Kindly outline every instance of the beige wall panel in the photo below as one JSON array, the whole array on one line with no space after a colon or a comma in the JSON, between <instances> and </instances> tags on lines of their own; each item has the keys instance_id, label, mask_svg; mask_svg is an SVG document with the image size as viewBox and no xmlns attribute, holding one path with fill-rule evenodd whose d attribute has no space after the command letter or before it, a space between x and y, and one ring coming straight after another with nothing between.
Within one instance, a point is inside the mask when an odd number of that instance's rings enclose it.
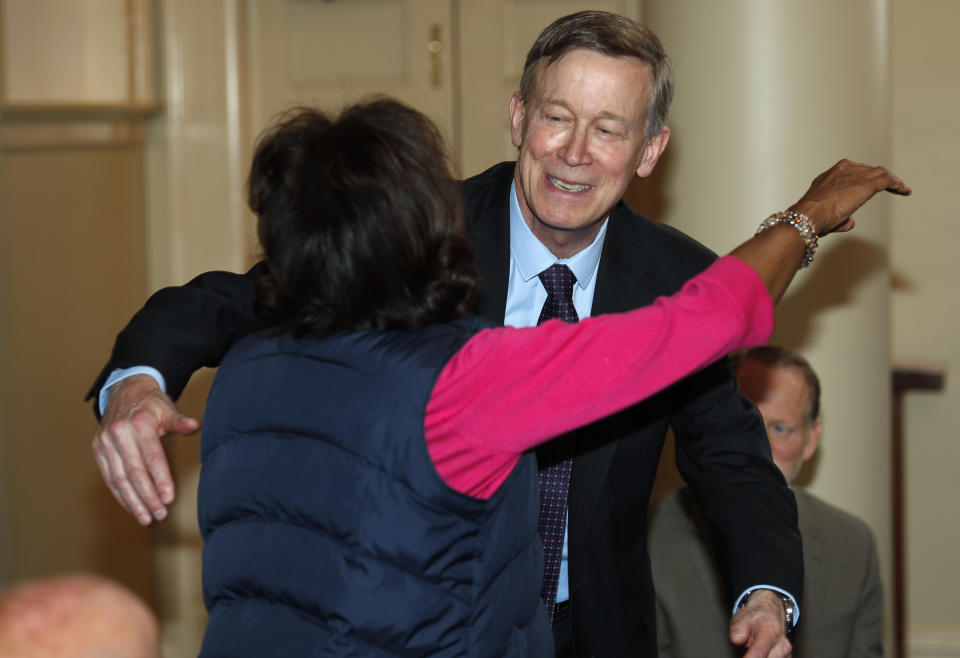
<instances>
[{"instance_id":1,"label":"beige wall panel","mask_svg":"<svg viewBox=\"0 0 960 658\"><path fill-rule=\"evenodd\" d=\"M96 425L90 408L80 400L108 352L116 329L142 301L144 287L141 149L133 145L101 148L75 147L4 151L0 189L0 297L3 322L3 364L1 376L6 405L0 439L9 467L4 497L10 500L9 524L5 528L11 559L9 577L20 579L73 570L92 570L120 580L151 601L153 597L149 531L141 528L118 506L102 483L89 448Z\"/></svg>"},{"instance_id":2,"label":"beige wall panel","mask_svg":"<svg viewBox=\"0 0 960 658\"><path fill-rule=\"evenodd\" d=\"M0 587L11 580L14 571L12 562L11 521L12 504L9 474L13 468L10 460L8 418L6 409L10 403L13 385L7 377L0 376ZM11 357L9 342L7 338L8 329L4 320L4 315L0 315L0 364L8 363ZM5 164L2 151L0 151L0 227L4 226L4 211L2 183L4 179ZM7 306L5 286L0 285L0 313L4 313ZM3 112L0 108L0 124L2 124ZM2 73L0 73L0 87L2 87ZM0 253L3 249L3 243L0 241Z\"/></svg>"},{"instance_id":3,"label":"beige wall panel","mask_svg":"<svg viewBox=\"0 0 960 658\"><path fill-rule=\"evenodd\" d=\"M342 3L318 3L299 0L287 0L283 31L288 37L288 51L289 81L292 88L307 94L318 87L392 86L401 84L410 76L410 68L415 55L411 36L404 30L411 7L406 2L386 1L354 2L352 7ZM321 68L316 62L324 62Z\"/></svg>"},{"instance_id":4,"label":"beige wall panel","mask_svg":"<svg viewBox=\"0 0 960 658\"><path fill-rule=\"evenodd\" d=\"M130 94L129 26L126 0L4 0L2 9L4 34L7 99L12 102L62 102L114 103L127 101Z\"/></svg>"},{"instance_id":5,"label":"beige wall panel","mask_svg":"<svg viewBox=\"0 0 960 658\"><path fill-rule=\"evenodd\" d=\"M947 367L944 391L907 394L904 408L905 422L908 618L914 656L960 656L960 617L953 602L960 583L955 564L960 535L960 518L953 506L960 498L960 443L957 439L956 409L960 406L960 299L955 286L960 277L960 264L956 247L958 235L956 189L960 174L960 124L956 118L960 101L960 50L955 31L960 22L960 4L952 0L891 0L892 77L892 149L894 169L914 186L915 194L908 204L897 205L892 216L891 255L893 270L892 314L893 354L898 360L940 362Z\"/></svg>"},{"instance_id":6,"label":"beige wall panel","mask_svg":"<svg viewBox=\"0 0 960 658\"><path fill-rule=\"evenodd\" d=\"M252 222L244 204L244 183L249 164L247 127L243 125L241 53L242 24L239 0L166 0L160 4L159 15L165 113L151 124L147 152L147 214L149 253L148 281L150 289L183 283L200 272L216 269L242 271L254 259L250 233Z\"/></svg>"}]
</instances>

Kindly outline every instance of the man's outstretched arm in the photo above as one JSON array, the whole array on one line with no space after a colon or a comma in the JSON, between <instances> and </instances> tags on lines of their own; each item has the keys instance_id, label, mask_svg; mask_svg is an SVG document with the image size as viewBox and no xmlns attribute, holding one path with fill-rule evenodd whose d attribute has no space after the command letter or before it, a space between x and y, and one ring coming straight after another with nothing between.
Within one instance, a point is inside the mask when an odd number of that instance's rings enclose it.
<instances>
[{"instance_id":1,"label":"man's outstretched arm","mask_svg":"<svg viewBox=\"0 0 960 658\"><path fill-rule=\"evenodd\" d=\"M164 379L166 391L172 398L177 399L194 371L200 368L217 366L225 353L236 341L263 326L263 321L256 312L254 285L266 266L259 262L245 274L218 271L201 274L185 285L164 288L152 295L117 337L111 356L94 381L85 398L94 400L94 410L99 419L101 411L97 400L101 388L114 370L136 366L149 366L160 372Z\"/></svg>"},{"instance_id":2,"label":"man's outstretched arm","mask_svg":"<svg viewBox=\"0 0 960 658\"><path fill-rule=\"evenodd\" d=\"M119 502L144 525L166 517L166 506L174 500L174 487L167 460L160 439L170 433L192 433L200 426L196 420L183 416L173 404L194 371L200 368L217 366L228 349L239 339L264 325L255 308L254 283L263 270L263 264L258 264L245 274L211 272L199 276L184 286L165 288L153 295L118 336L110 359L87 393L87 399L93 398L95 412L101 419L101 426L93 439L93 453L105 482ZM160 373L161 381L145 374L130 377L111 386L104 409L99 406L100 390L113 371L134 366L147 366Z\"/></svg>"}]
</instances>

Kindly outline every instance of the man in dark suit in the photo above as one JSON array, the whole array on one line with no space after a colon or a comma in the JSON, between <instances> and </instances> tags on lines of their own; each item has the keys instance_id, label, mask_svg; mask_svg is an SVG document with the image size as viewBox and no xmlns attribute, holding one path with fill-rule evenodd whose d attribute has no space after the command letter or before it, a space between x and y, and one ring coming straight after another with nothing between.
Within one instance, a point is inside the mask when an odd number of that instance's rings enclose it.
<instances>
[{"instance_id":1,"label":"man in dark suit","mask_svg":"<svg viewBox=\"0 0 960 658\"><path fill-rule=\"evenodd\" d=\"M796 489L800 528L804 545L805 582L804 587L805 614L794 641L794 657L862 658L883 656L882 637L883 596L876 545L872 532L862 520L823 501L802 489ZM726 625L723 576L716 564L713 547L703 520L688 489L680 489L658 502L651 513L649 542L656 589L659 658L734 658L739 652L723 642ZM756 403L765 421L774 460L791 483L818 448L821 429L819 378L802 356L776 346L763 346L737 356L734 369L744 395Z\"/></svg>"},{"instance_id":2,"label":"man in dark suit","mask_svg":"<svg viewBox=\"0 0 960 658\"><path fill-rule=\"evenodd\" d=\"M510 101L512 139L518 150L518 162L499 165L463 183L467 232L475 243L486 286L477 311L498 322L534 325L546 295L536 275L554 262L566 265L575 273L574 302L579 316L638 308L672 291L711 262L713 254L683 234L642 218L620 201L632 177L650 175L670 136L665 122L673 88L669 62L656 35L630 20L602 12L583 12L559 19L540 35L527 57L520 89ZM672 425L677 435L677 463L715 532L731 587L730 608L741 602L731 621L730 639L750 647L749 656L785 656L791 647L785 636L802 590L802 559L794 498L771 459L759 413L739 393L726 363L718 363L646 402L585 430L603 435L603 441L574 443L568 494L569 533L564 534L557 592L545 595L549 605L557 603L555 630L558 655L651 656L656 652L653 587L646 547L645 512L667 427ZM158 380L175 399L196 367L216 364L235 339L261 326L252 299L257 267L245 276L216 273L203 275L186 286L158 292L119 336L113 355L90 394L128 373L114 370L136 365L151 366L156 379L137 374L112 387L93 449L99 466L115 497L144 524L164 518L174 488L158 437L166 433L195 431L198 422L181 416L158 385Z\"/></svg>"}]
</instances>

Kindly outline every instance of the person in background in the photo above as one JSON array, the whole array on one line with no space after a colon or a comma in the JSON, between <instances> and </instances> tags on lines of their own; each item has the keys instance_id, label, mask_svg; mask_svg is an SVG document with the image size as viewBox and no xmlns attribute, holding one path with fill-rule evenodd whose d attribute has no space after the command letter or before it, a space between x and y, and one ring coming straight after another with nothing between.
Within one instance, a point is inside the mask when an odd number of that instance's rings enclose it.
<instances>
[{"instance_id":1,"label":"person in background","mask_svg":"<svg viewBox=\"0 0 960 658\"><path fill-rule=\"evenodd\" d=\"M124 587L101 577L83 574L70 574L29 581L0 592L0 658L159 658L158 624L154 614L142 600Z\"/></svg>"},{"instance_id":2,"label":"person in background","mask_svg":"<svg viewBox=\"0 0 960 658\"><path fill-rule=\"evenodd\" d=\"M573 301L577 319L644 307L659 296L672 294L715 259L711 252L682 233L637 215L620 200L634 176L650 176L671 135L666 121L674 86L669 59L655 33L631 20L608 12L586 11L559 18L542 32L528 52L518 91L508 100L512 140L518 151L517 161L500 163L462 183L465 225L483 277L475 311L493 323L520 327L536 324L549 294L539 276L554 266L566 266L574 275ZM795 611L802 592L802 554L794 498L769 456L764 429L751 404L739 395L725 359L717 363L648 400L589 427L540 454L545 571L541 593L550 611L558 655L651 655L656 651L654 597L646 541L646 509L668 426L677 436L677 466L694 489L726 558L723 567L733 587L731 638L751 648L751 656L781 655L787 645L785 620ZM119 335L111 357L89 392L104 417L93 443L94 457L113 496L144 525L163 518L175 492L160 438L169 432L195 432L199 422L183 416L172 403L196 368L217 365L234 342L265 325L255 305L254 286L263 264L242 275L222 272L203 274L187 285L158 291ZM817 235L794 215L823 211L804 202L771 217L766 225L799 228L812 259ZM902 192L884 170L841 161L829 176L851 176Z\"/></svg>"},{"instance_id":3,"label":"person in background","mask_svg":"<svg viewBox=\"0 0 960 658\"><path fill-rule=\"evenodd\" d=\"M804 617L797 626L793 655L798 658L860 658L883 656L882 633L883 596L876 545L872 532L862 520L827 503L804 490L795 488L804 550ZM650 548L657 599L659 658L702 658L739 656L738 650L721 642L726 634L725 585L702 517L698 512L687 488L667 495L655 505L650 524ZM762 346L734 355L734 371L743 393L757 405L766 426L773 459L791 484L817 451L822 428L819 378L805 358L780 346Z\"/></svg>"}]
</instances>

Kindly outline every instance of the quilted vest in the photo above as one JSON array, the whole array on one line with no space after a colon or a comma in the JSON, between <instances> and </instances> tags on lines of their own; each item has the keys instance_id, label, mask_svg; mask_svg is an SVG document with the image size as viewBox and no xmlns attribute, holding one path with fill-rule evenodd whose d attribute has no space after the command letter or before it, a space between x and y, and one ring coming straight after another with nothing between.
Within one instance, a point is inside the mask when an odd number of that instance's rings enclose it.
<instances>
[{"instance_id":1,"label":"quilted vest","mask_svg":"<svg viewBox=\"0 0 960 658\"><path fill-rule=\"evenodd\" d=\"M287 335L251 336L235 346L221 364L209 396L204 421L198 515L203 539L203 593L210 617L201 651L201 657L348 656L552 656L552 636L538 595L542 570L537 527L538 502L535 458L528 454L490 500L478 500L450 489L437 474L424 441L424 415L430 393L445 363L484 323L467 319L415 331L359 332L318 340L296 340Z\"/></svg>"}]
</instances>

